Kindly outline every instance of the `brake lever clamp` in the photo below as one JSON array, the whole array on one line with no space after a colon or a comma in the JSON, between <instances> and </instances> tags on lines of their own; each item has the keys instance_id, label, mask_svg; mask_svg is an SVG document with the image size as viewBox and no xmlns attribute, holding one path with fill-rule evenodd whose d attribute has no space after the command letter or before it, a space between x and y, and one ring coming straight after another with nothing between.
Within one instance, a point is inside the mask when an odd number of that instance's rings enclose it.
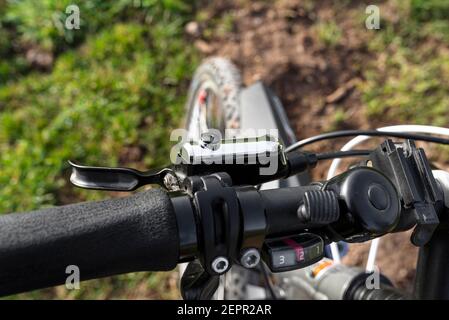
<instances>
[{"instance_id":1,"label":"brake lever clamp","mask_svg":"<svg viewBox=\"0 0 449 320\"><path fill-rule=\"evenodd\" d=\"M198 236L201 240L198 244L198 250L199 254L194 261L189 263L188 272L183 275L181 283L182 296L191 299L200 299L211 294L216 278L220 275L226 273L235 262L246 268L255 268L260 261L260 254L264 242L267 225L264 208L259 194L253 186L245 186L233 187L231 176L227 173L220 172L208 175L187 177L183 182L183 189L191 198L195 209L195 217Z\"/></svg>"},{"instance_id":2,"label":"brake lever clamp","mask_svg":"<svg viewBox=\"0 0 449 320\"><path fill-rule=\"evenodd\" d=\"M183 183L185 191L191 195L194 204L197 209L197 222L202 241L200 250L201 254L199 258L206 272L211 275L219 275L228 271L236 257L238 247L240 224L240 213L239 204L235 189L232 186L232 181L227 173L217 173L212 175L200 176L195 176L186 178Z\"/></svg>"},{"instance_id":3,"label":"brake lever clamp","mask_svg":"<svg viewBox=\"0 0 449 320\"><path fill-rule=\"evenodd\" d=\"M407 224L406 229L410 223L417 224L411 236L411 242L416 246L421 246L427 243L431 238L433 233L439 224L439 219L437 214L437 210L442 204L443 200L442 196L432 172L429 162L422 148L417 148L413 140L407 140L401 144L395 143L391 140L387 139L370 155L369 159L373 167L384 173L393 183L397 189L401 200L402 210L402 225Z\"/></svg>"}]
</instances>

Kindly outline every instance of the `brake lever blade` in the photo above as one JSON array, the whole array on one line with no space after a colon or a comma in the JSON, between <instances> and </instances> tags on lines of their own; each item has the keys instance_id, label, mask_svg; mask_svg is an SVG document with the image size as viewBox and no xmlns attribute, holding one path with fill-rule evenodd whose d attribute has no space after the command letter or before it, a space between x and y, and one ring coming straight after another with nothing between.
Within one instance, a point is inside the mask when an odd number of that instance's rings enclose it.
<instances>
[{"instance_id":1,"label":"brake lever blade","mask_svg":"<svg viewBox=\"0 0 449 320\"><path fill-rule=\"evenodd\" d=\"M168 168L148 171L144 172L129 168L96 167L80 165L70 161L69 162L72 168L72 173L70 177L71 184L81 188L90 189L114 191L132 191L144 185L153 184L157 184L161 186L166 187L164 183L164 177L169 173L174 175L172 170Z\"/></svg>"}]
</instances>

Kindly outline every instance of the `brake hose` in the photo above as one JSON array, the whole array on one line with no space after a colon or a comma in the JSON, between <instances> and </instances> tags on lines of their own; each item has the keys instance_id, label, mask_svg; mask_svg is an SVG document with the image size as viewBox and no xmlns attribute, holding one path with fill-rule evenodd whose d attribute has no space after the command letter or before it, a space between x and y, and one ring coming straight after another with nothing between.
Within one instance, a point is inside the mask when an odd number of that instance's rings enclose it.
<instances>
[{"instance_id":1,"label":"brake hose","mask_svg":"<svg viewBox=\"0 0 449 320\"><path fill-rule=\"evenodd\" d=\"M345 158L350 157L363 156L367 156L374 150L349 150L345 151L336 151L324 153L319 153L316 155L318 160L328 160Z\"/></svg>"},{"instance_id":2,"label":"brake hose","mask_svg":"<svg viewBox=\"0 0 449 320\"><path fill-rule=\"evenodd\" d=\"M449 139L425 135L405 133L401 132L402 130L398 132L397 131L377 130L345 130L341 131L336 131L322 134L307 138L297 142L293 144L286 148L286 153L320 141L339 138L364 135L365 136L397 137L396 138L408 139L412 139L418 141L424 141L441 144L449 145Z\"/></svg>"}]
</instances>

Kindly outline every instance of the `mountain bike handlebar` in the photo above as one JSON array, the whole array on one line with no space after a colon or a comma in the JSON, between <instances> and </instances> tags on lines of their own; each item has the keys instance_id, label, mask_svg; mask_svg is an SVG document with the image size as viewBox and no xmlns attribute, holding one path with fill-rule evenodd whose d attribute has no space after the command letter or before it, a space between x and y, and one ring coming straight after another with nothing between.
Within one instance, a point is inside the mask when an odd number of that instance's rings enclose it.
<instances>
[{"instance_id":1,"label":"mountain bike handlebar","mask_svg":"<svg viewBox=\"0 0 449 320\"><path fill-rule=\"evenodd\" d=\"M176 220L171 202L167 194L155 188L129 197L96 202L90 202L45 209L23 214L0 215L0 294L3 295L62 284L68 276L65 269L71 264L79 267L80 275L83 280L136 271L152 270L157 271L171 270L177 266L179 242Z\"/></svg>"},{"instance_id":2,"label":"mountain bike handlebar","mask_svg":"<svg viewBox=\"0 0 449 320\"><path fill-rule=\"evenodd\" d=\"M81 280L84 280L137 271L164 271L174 269L180 260L182 247L181 239L184 226L179 226L177 215L188 213L191 208L184 208L179 212L175 212L173 201L187 196L170 198L165 191L154 189L128 197L96 202L90 202L51 208L23 214L12 214L0 216L0 294L5 295L34 289L63 284L68 276L66 269L70 264L79 267ZM297 213L306 193L321 188L317 185L258 191L266 220L265 238L276 236L296 234L308 229L320 234L329 241L333 238L323 231L332 221L316 221L301 222ZM240 196L240 206L245 206L244 196ZM236 187L237 194L248 191ZM191 255L197 255L202 244L198 243L198 249ZM198 233L195 237L199 240L202 234ZM356 217L359 213L351 212ZM343 213L338 220L342 221Z\"/></svg>"},{"instance_id":3,"label":"mountain bike handlebar","mask_svg":"<svg viewBox=\"0 0 449 320\"><path fill-rule=\"evenodd\" d=\"M218 241L220 231L208 238L207 232L222 228L226 222L215 221L203 229L199 224L207 220L206 211L200 208L208 205L207 201L185 195L169 197L165 191L154 189L128 197L95 202L89 202L45 209L27 213L0 215L0 296L64 283L68 275L66 271L67 266L74 265L79 268L81 280L85 280L118 274L139 271L162 271L174 269L179 261L192 259L207 250L207 245ZM240 243L235 244L239 247L260 247L265 238L296 234L310 228L319 228L334 220L324 221L300 220L297 212L307 192L318 191L321 187L317 185L258 191L252 187L220 187L219 193L225 191L234 192L244 221L233 225L234 238L243 238ZM196 226L189 225L185 219L195 220ZM208 196L214 192L209 184L209 190L203 193ZM233 256L232 250L225 250L223 255ZM202 217L192 215L194 211L201 211ZM218 255L215 244L210 254ZM226 246L233 241L225 237ZM187 245L185 240L193 237Z\"/></svg>"},{"instance_id":4,"label":"mountain bike handlebar","mask_svg":"<svg viewBox=\"0 0 449 320\"><path fill-rule=\"evenodd\" d=\"M236 263L249 265L256 255L247 255L251 250L261 252L265 261L273 272L282 272L303 267L322 258L323 245L332 241L362 242L392 232L402 231L415 227L414 237L423 244L438 224L438 217L432 217L432 212L438 215L447 203L449 184L436 183L426 166L422 166L425 175L415 177L408 170L408 180L400 179L394 182L383 172L363 165L349 170L331 180L306 186L292 187L269 190L259 190L252 186L233 186L229 175L225 173L186 177L182 192L167 193L159 189L154 189L123 198L51 208L23 214L0 215L0 296L61 284L68 278L67 267L73 265L79 268L80 281L136 271L164 271L174 269L178 263L198 259L207 274L214 276L227 272L231 264ZM288 254L292 255L292 265L283 265ZM380 163L379 157L372 157L374 165ZM279 253L290 249L281 259ZM410 205L403 207L408 200Z\"/></svg>"},{"instance_id":5,"label":"mountain bike handlebar","mask_svg":"<svg viewBox=\"0 0 449 320\"><path fill-rule=\"evenodd\" d=\"M85 280L124 273L140 271L164 271L174 269L180 260L180 238L177 220L194 217L177 217L172 202L186 197L170 199L167 193L159 189L152 189L127 197L94 202L88 202L44 209L26 213L15 213L0 216L0 295L4 295L63 284L68 276L66 272L67 266L74 265L79 268L81 280ZM283 231L288 234L305 229L308 226L297 221L296 210L305 191L311 187L299 187L290 189L266 191L261 192L269 223L267 229L271 235ZM191 213L191 208L181 208L179 214ZM192 206L191 201L186 201L185 206ZM274 202L276 198L285 203ZM193 240L197 241L196 233Z\"/></svg>"}]
</instances>

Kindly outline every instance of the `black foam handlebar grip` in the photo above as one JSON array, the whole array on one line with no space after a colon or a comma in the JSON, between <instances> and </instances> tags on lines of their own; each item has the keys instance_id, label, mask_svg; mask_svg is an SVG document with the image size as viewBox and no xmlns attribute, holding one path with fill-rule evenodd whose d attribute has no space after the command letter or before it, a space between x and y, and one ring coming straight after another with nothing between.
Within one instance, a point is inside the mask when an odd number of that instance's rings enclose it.
<instances>
[{"instance_id":1,"label":"black foam handlebar grip","mask_svg":"<svg viewBox=\"0 0 449 320\"><path fill-rule=\"evenodd\" d=\"M67 278L75 272L72 266L79 267L80 280L84 280L137 271L161 271L173 269L177 264L179 252L178 230L174 211L170 200L166 193L159 189L155 189L135 194L129 197L96 202L89 202L52 208L26 213L9 214L0 216L0 295L7 295L66 283Z\"/></svg>"}]
</instances>

